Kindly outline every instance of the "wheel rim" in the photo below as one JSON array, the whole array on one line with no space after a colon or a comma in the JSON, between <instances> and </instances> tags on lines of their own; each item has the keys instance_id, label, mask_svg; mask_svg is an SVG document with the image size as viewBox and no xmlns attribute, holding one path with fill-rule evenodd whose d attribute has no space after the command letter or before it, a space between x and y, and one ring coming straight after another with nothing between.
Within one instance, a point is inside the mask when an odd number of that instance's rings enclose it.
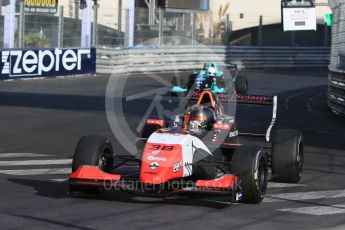
<instances>
[{"instance_id":1,"label":"wheel rim","mask_svg":"<svg viewBox=\"0 0 345 230\"><path fill-rule=\"evenodd\" d=\"M105 149L104 149L100 155L98 163L99 168L104 171L107 171L108 169L109 158L110 154L109 155L109 150Z\"/></svg>"},{"instance_id":2,"label":"wheel rim","mask_svg":"<svg viewBox=\"0 0 345 230\"><path fill-rule=\"evenodd\" d=\"M301 177L303 172L304 159L304 155L302 143L300 142L298 149L297 158L297 164L298 176Z\"/></svg>"},{"instance_id":3,"label":"wheel rim","mask_svg":"<svg viewBox=\"0 0 345 230\"><path fill-rule=\"evenodd\" d=\"M258 188L262 194L266 194L265 193L267 186L267 167L266 162L262 157L259 162L258 171Z\"/></svg>"}]
</instances>

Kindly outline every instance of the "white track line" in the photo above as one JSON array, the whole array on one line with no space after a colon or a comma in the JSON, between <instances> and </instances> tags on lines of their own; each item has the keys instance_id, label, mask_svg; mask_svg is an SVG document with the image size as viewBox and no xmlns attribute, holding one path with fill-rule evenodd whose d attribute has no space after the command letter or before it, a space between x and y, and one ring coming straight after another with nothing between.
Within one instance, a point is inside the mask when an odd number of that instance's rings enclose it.
<instances>
[{"instance_id":1,"label":"white track line","mask_svg":"<svg viewBox=\"0 0 345 230\"><path fill-rule=\"evenodd\" d=\"M269 182L268 184L268 188L283 188L298 187L304 187L309 185L301 184L295 184L283 183Z\"/></svg>"},{"instance_id":2,"label":"white track line","mask_svg":"<svg viewBox=\"0 0 345 230\"><path fill-rule=\"evenodd\" d=\"M48 181L57 182L65 182L69 179L51 179Z\"/></svg>"},{"instance_id":3,"label":"white track line","mask_svg":"<svg viewBox=\"0 0 345 230\"><path fill-rule=\"evenodd\" d=\"M54 169L34 169L16 170L0 170L0 174L15 175L20 176L24 176L43 175L65 175L71 173L71 168L58 168Z\"/></svg>"},{"instance_id":4,"label":"white track line","mask_svg":"<svg viewBox=\"0 0 345 230\"><path fill-rule=\"evenodd\" d=\"M72 159L57 159L55 160L33 160L15 161L0 161L0 166L23 166L40 165L57 165L70 164L72 163Z\"/></svg>"},{"instance_id":5,"label":"white track line","mask_svg":"<svg viewBox=\"0 0 345 230\"><path fill-rule=\"evenodd\" d=\"M318 191L306 192L290 193L270 194L266 195L266 196L263 202L267 203L270 202L292 201L312 200L317 199L341 198L345 198L345 190L331 190L327 191Z\"/></svg>"},{"instance_id":6,"label":"white track line","mask_svg":"<svg viewBox=\"0 0 345 230\"><path fill-rule=\"evenodd\" d=\"M278 209L277 210L279 211L296 213L303 214L313 215L320 216L325 215L344 214L345 212L345 205L331 205L327 206L313 206L296 208Z\"/></svg>"},{"instance_id":7,"label":"white track line","mask_svg":"<svg viewBox=\"0 0 345 230\"><path fill-rule=\"evenodd\" d=\"M31 153L30 153L0 153L0 158L11 158L28 157L47 157L52 155L43 154Z\"/></svg>"}]
</instances>

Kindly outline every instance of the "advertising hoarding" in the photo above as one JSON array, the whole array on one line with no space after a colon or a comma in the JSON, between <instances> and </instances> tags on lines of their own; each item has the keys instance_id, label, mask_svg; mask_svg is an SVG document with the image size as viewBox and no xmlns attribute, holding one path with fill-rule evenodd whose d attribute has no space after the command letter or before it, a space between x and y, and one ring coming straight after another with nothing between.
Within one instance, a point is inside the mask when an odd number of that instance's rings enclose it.
<instances>
[{"instance_id":1,"label":"advertising hoarding","mask_svg":"<svg viewBox=\"0 0 345 230\"><path fill-rule=\"evenodd\" d=\"M28 13L38 13L51 14L55 14L57 13L58 5L58 0L26 0L24 1L25 7L25 12Z\"/></svg>"},{"instance_id":2,"label":"advertising hoarding","mask_svg":"<svg viewBox=\"0 0 345 230\"><path fill-rule=\"evenodd\" d=\"M209 9L210 1L208 0L160 0L159 2L159 6L165 8L180 9L189 10L208 11Z\"/></svg>"},{"instance_id":3,"label":"advertising hoarding","mask_svg":"<svg viewBox=\"0 0 345 230\"><path fill-rule=\"evenodd\" d=\"M283 8L283 23L284 31L292 31L311 30L315 30L317 29L316 16L316 12L315 7L307 7L303 8L297 7L291 7L287 8Z\"/></svg>"},{"instance_id":4,"label":"advertising hoarding","mask_svg":"<svg viewBox=\"0 0 345 230\"><path fill-rule=\"evenodd\" d=\"M0 80L31 77L49 77L84 74L94 74L96 71L96 52L95 48L87 49L79 48L81 49L9 49L0 50L1 59L0 66Z\"/></svg>"}]
</instances>

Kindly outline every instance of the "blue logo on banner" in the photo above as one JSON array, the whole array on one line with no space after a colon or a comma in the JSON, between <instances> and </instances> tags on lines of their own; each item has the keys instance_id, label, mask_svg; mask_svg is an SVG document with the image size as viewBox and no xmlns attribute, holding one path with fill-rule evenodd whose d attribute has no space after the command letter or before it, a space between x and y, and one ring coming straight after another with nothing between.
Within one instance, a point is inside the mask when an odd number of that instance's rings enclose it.
<instances>
[{"instance_id":1,"label":"blue logo on banner","mask_svg":"<svg viewBox=\"0 0 345 230\"><path fill-rule=\"evenodd\" d=\"M96 48L62 49L55 48L57 49L22 49L0 50L1 59L0 66L1 72L0 79L22 78L27 77L47 77L84 74L94 74L96 71Z\"/></svg>"}]
</instances>

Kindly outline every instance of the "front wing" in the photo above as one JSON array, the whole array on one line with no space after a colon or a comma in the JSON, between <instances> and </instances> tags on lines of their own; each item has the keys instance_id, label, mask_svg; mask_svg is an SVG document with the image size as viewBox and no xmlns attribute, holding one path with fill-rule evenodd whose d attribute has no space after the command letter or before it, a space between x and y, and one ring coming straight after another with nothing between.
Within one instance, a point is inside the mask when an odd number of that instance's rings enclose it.
<instances>
[{"instance_id":1,"label":"front wing","mask_svg":"<svg viewBox=\"0 0 345 230\"><path fill-rule=\"evenodd\" d=\"M187 192L219 193L223 193L227 195L232 194L234 202L239 201L243 193L238 189L239 177L232 175L228 175L212 180L198 180L192 183L181 180L176 188L168 190L164 193L156 189L166 185L167 184L155 185L142 184L139 180L133 179L127 179L118 174L112 174L103 172L99 167L83 165L81 166L74 172L69 175L69 185L75 187L91 186L98 187L103 187L106 189L117 189L134 192L148 193L154 191L160 194L170 195L178 193Z\"/></svg>"}]
</instances>

